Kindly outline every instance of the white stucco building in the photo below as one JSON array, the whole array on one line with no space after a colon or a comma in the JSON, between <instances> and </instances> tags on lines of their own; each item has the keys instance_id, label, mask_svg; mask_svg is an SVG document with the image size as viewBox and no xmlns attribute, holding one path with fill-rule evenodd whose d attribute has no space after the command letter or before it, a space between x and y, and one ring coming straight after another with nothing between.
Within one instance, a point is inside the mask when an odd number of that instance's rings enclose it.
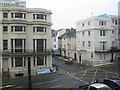
<instances>
[{"instance_id":1,"label":"white stucco building","mask_svg":"<svg viewBox=\"0 0 120 90\"><path fill-rule=\"evenodd\" d=\"M112 42L114 41L113 37L117 38L118 36L113 35L112 33L112 29L115 29L116 27L115 23L111 23L113 22L112 21L113 16L111 17L106 16L108 17L105 16L105 15L101 15L99 16L95 16L85 19L78 21L76 25L77 25L76 36L76 42L77 58L77 62L79 63L83 63L89 65L94 65L92 66L99 65L110 63L110 61L114 59L115 56L112 56L113 52L112 53L111 49L113 46ZM116 22L117 19L114 19L115 22ZM119 54L117 57L118 58ZM117 30L114 32L116 32ZM115 34L117 35L119 34ZM115 47L117 47L116 45ZM118 49L117 50L118 52Z\"/></svg>"},{"instance_id":2,"label":"white stucco building","mask_svg":"<svg viewBox=\"0 0 120 90\"><path fill-rule=\"evenodd\" d=\"M6 72L11 77L23 76L27 76L28 74L27 69L28 71L28 59L30 59L31 63L31 73L32 75L36 75L36 71L39 69L48 67L52 67L52 55L51 51L52 47L51 25L52 25L51 20L51 14L52 14L50 10L48 10L40 8L31 8L15 7L17 8L9 7L1 7L0 10L0 73Z\"/></svg>"},{"instance_id":3,"label":"white stucco building","mask_svg":"<svg viewBox=\"0 0 120 90\"><path fill-rule=\"evenodd\" d=\"M52 38L53 46L52 46L54 51L58 51L58 37L59 37L65 33L67 31L65 29L62 29L54 31L53 36L52 34Z\"/></svg>"},{"instance_id":4,"label":"white stucco building","mask_svg":"<svg viewBox=\"0 0 120 90\"><path fill-rule=\"evenodd\" d=\"M71 59L76 60L76 29L72 29L74 28L70 29L66 29L66 33L59 37L58 40L59 43L58 44L60 53L62 54L60 55L66 58L73 58Z\"/></svg>"}]
</instances>

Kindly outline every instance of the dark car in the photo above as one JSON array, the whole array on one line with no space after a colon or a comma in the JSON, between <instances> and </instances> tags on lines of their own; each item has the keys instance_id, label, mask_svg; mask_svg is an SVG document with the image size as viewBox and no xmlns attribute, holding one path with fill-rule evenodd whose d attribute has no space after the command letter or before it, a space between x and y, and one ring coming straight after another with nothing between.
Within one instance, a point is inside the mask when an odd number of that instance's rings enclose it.
<instances>
[{"instance_id":1,"label":"dark car","mask_svg":"<svg viewBox=\"0 0 120 90\"><path fill-rule=\"evenodd\" d=\"M113 89L114 90L120 90L120 79L115 78L117 79L113 78L110 78L112 79L105 79L103 83L107 85Z\"/></svg>"}]
</instances>

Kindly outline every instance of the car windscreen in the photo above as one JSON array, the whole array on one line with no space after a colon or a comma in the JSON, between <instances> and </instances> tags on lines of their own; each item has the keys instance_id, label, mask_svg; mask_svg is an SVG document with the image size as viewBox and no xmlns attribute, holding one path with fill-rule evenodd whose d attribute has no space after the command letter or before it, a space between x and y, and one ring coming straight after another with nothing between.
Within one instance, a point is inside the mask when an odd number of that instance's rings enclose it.
<instances>
[{"instance_id":1,"label":"car windscreen","mask_svg":"<svg viewBox=\"0 0 120 90\"><path fill-rule=\"evenodd\" d=\"M120 80L117 80L116 82L119 87L120 87Z\"/></svg>"},{"instance_id":2,"label":"car windscreen","mask_svg":"<svg viewBox=\"0 0 120 90\"><path fill-rule=\"evenodd\" d=\"M97 90L97 88L91 86L90 85L89 90Z\"/></svg>"},{"instance_id":3,"label":"car windscreen","mask_svg":"<svg viewBox=\"0 0 120 90\"><path fill-rule=\"evenodd\" d=\"M108 80L104 80L104 84L105 84L112 88L112 89L119 88L118 84L116 84L120 82L115 82Z\"/></svg>"}]
</instances>

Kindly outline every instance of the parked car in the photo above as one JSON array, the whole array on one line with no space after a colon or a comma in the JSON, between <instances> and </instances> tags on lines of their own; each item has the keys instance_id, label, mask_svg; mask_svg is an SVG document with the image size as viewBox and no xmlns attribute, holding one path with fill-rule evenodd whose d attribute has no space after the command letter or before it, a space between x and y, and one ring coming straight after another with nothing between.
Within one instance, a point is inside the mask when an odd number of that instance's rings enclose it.
<instances>
[{"instance_id":1,"label":"parked car","mask_svg":"<svg viewBox=\"0 0 120 90\"><path fill-rule=\"evenodd\" d=\"M81 85L83 86L79 86L79 90L87 90L89 85Z\"/></svg>"},{"instance_id":2,"label":"parked car","mask_svg":"<svg viewBox=\"0 0 120 90\"><path fill-rule=\"evenodd\" d=\"M112 78L110 79L105 79L103 83L107 85L113 89L114 90L120 90L120 79L116 78Z\"/></svg>"},{"instance_id":3,"label":"parked car","mask_svg":"<svg viewBox=\"0 0 120 90\"><path fill-rule=\"evenodd\" d=\"M96 83L89 85L87 90L112 90L108 85L100 83Z\"/></svg>"},{"instance_id":4,"label":"parked car","mask_svg":"<svg viewBox=\"0 0 120 90\"><path fill-rule=\"evenodd\" d=\"M65 60L65 64L73 64L73 60L70 58L66 59Z\"/></svg>"},{"instance_id":5,"label":"parked car","mask_svg":"<svg viewBox=\"0 0 120 90\"><path fill-rule=\"evenodd\" d=\"M73 61L69 60L67 60L66 59L65 64L73 64Z\"/></svg>"}]
</instances>

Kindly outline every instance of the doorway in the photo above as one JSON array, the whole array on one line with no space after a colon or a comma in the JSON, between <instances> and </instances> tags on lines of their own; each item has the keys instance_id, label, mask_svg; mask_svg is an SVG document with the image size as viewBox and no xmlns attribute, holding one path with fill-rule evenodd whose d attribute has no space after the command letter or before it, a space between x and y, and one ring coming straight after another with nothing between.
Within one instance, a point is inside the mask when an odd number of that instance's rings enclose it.
<instances>
[{"instance_id":1,"label":"doorway","mask_svg":"<svg viewBox=\"0 0 120 90\"><path fill-rule=\"evenodd\" d=\"M81 53L79 56L79 61L81 64Z\"/></svg>"},{"instance_id":2,"label":"doorway","mask_svg":"<svg viewBox=\"0 0 120 90\"><path fill-rule=\"evenodd\" d=\"M3 58L3 64L2 62L3 68L3 72L8 72L8 67L9 69L8 65L9 67L8 62L8 58Z\"/></svg>"},{"instance_id":3,"label":"doorway","mask_svg":"<svg viewBox=\"0 0 120 90\"><path fill-rule=\"evenodd\" d=\"M75 52L74 55L74 60L77 61L76 54Z\"/></svg>"}]
</instances>

